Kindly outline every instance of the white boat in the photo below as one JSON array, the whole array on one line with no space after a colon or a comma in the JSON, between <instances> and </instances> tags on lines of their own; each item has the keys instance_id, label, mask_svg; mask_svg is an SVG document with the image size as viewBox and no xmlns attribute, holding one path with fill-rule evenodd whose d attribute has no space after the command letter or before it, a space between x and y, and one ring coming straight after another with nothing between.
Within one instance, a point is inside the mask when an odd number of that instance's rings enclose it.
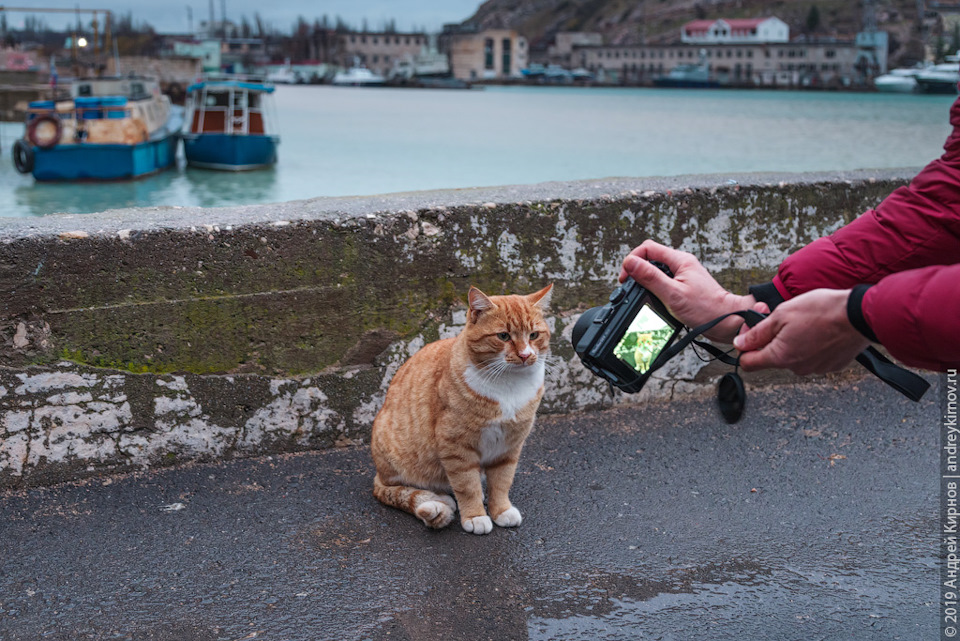
<instances>
[{"instance_id":1,"label":"white boat","mask_svg":"<svg viewBox=\"0 0 960 641\"><path fill-rule=\"evenodd\" d=\"M916 76L926 67L914 67L912 68L897 68L879 76L874 79L874 85L877 91L891 93L911 93L918 90Z\"/></svg>"},{"instance_id":2,"label":"white boat","mask_svg":"<svg viewBox=\"0 0 960 641\"><path fill-rule=\"evenodd\" d=\"M957 86L960 79L960 59L956 56L946 56L946 62L930 66L917 74L916 81L919 91L926 93L944 93L953 94L957 93Z\"/></svg>"},{"instance_id":3,"label":"white boat","mask_svg":"<svg viewBox=\"0 0 960 641\"><path fill-rule=\"evenodd\" d=\"M299 84L303 83L303 79L298 72L294 71L291 66L289 57L282 66L275 68L267 74L266 81L273 84Z\"/></svg>"},{"instance_id":4,"label":"white boat","mask_svg":"<svg viewBox=\"0 0 960 641\"><path fill-rule=\"evenodd\" d=\"M382 86L385 82L385 78L375 73L358 63L346 71L337 72L332 80L332 84L340 86Z\"/></svg>"},{"instance_id":5,"label":"white boat","mask_svg":"<svg viewBox=\"0 0 960 641\"><path fill-rule=\"evenodd\" d=\"M408 54L397 59L389 74L391 81L407 81L415 78L436 77L446 77L450 75L450 67L447 55L427 47L423 47L420 53L414 56Z\"/></svg>"}]
</instances>

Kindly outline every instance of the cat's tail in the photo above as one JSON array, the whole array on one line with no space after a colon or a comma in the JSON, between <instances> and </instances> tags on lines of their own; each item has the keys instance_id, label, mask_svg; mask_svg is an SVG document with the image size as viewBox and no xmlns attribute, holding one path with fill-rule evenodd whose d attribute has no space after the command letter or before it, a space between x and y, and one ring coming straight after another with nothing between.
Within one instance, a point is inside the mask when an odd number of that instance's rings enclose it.
<instances>
[{"instance_id":1,"label":"cat's tail","mask_svg":"<svg viewBox=\"0 0 960 641\"><path fill-rule=\"evenodd\" d=\"M388 485L383 482L379 474L374 477L374 496L381 502L391 507L397 508L415 515L431 528L440 529L450 524L454 518L456 511L456 504L452 497L417 488L399 485Z\"/></svg>"}]
</instances>

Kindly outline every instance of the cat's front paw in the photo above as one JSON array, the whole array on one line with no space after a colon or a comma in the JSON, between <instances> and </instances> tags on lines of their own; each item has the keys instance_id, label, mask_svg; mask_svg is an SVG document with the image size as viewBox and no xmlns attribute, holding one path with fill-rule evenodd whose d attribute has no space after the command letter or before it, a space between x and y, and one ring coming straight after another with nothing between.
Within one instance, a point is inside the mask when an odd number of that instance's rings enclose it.
<instances>
[{"instance_id":1,"label":"cat's front paw","mask_svg":"<svg viewBox=\"0 0 960 641\"><path fill-rule=\"evenodd\" d=\"M468 518L463 519L461 523L464 530L468 532L480 535L484 535L490 533L493 528L493 523L488 515Z\"/></svg>"},{"instance_id":2,"label":"cat's front paw","mask_svg":"<svg viewBox=\"0 0 960 641\"><path fill-rule=\"evenodd\" d=\"M511 507L503 512L494 519L494 522L501 527L518 527L522 522L522 518L521 514L517 508L511 506Z\"/></svg>"}]
</instances>

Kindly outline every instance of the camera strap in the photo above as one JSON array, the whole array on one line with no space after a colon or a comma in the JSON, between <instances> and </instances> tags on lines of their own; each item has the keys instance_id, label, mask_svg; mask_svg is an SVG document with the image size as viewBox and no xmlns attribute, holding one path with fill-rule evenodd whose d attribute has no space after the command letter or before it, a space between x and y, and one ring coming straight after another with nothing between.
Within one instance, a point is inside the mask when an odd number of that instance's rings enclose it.
<instances>
[{"instance_id":1,"label":"camera strap","mask_svg":"<svg viewBox=\"0 0 960 641\"><path fill-rule=\"evenodd\" d=\"M870 372L911 400L919 401L930 386L924 378L893 363L871 345L857 355L856 360ZM658 369L692 343L697 344L723 362L739 368L739 356L735 358L711 344L696 339L727 318L734 315L742 317L751 328L767 316L753 310L743 310L726 314L688 331L686 335L661 353L649 369L650 373Z\"/></svg>"}]
</instances>

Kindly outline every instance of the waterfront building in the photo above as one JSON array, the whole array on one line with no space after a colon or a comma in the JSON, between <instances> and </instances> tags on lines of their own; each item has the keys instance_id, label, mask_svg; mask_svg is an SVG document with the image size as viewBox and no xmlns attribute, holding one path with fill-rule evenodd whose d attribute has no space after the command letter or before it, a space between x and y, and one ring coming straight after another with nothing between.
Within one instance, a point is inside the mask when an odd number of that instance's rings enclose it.
<instances>
[{"instance_id":1,"label":"waterfront building","mask_svg":"<svg viewBox=\"0 0 960 641\"><path fill-rule=\"evenodd\" d=\"M575 48L586 46L598 46L604 43L603 35L596 32L560 32L556 34L554 44L547 47L546 58L541 59L541 55L535 57L531 51L530 63L550 64L559 65L567 69L572 69L576 67L574 55Z\"/></svg>"},{"instance_id":2,"label":"waterfront building","mask_svg":"<svg viewBox=\"0 0 960 641\"><path fill-rule=\"evenodd\" d=\"M428 36L421 32L349 32L337 34L334 50L330 52L330 62L343 67L353 67L357 62L379 75L386 76L398 61L416 57L428 43Z\"/></svg>"},{"instance_id":3,"label":"waterfront building","mask_svg":"<svg viewBox=\"0 0 960 641\"><path fill-rule=\"evenodd\" d=\"M472 30L468 28L452 28L448 24L441 38L441 47L448 53L452 73L456 78L466 81L503 80L521 77L521 69L528 67L528 52L527 41L514 30L504 29Z\"/></svg>"},{"instance_id":4,"label":"waterfront building","mask_svg":"<svg viewBox=\"0 0 960 641\"><path fill-rule=\"evenodd\" d=\"M577 65L585 68L607 82L635 84L646 84L656 78L667 74L678 65L697 64L702 57L713 75L723 84L746 86L844 86L865 82L867 71L861 62L861 50L854 41L838 41L827 42L794 42L747 45L722 44L708 45L592 46L576 48Z\"/></svg>"},{"instance_id":5,"label":"waterfront building","mask_svg":"<svg viewBox=\"0 0 960 641\"><path fill-rule=\"evenodd\" d=\"M200 59L203 73L212 73L219 72L221 68L221 44L219 39L204 39L202 40L191 40L185 41L177 40L172 43L172 55L179 57L185 57Z\"/></svg>"},{"instance_id":6,"label":"waterfront building","mask_svg":"<svg viewBox=\"0 0 960 641\"><path fill-rule=\"evenodd\" d=\"M681 26L679 42L651 45L573 45L571 66L580 66L595 74L601 81L624 84L650 84L654 79L667 75L679 65L706 65L711 78L722 84L734 86L846 86L863 84L886 69L887 48L885 34L878 32L868 39L862 33L851 39L810 40L803 37L791 41L788 24L774 17L752 19L693 20Z\"/></svg>"},{"instance_id":7,"label":"waterfront building","mask_svg":"<svg viewBox=\"0 0 960 641\"><path fill-rule=\"evenodd\" d=\"M738 19L698 20L686 23L681 28L681 42L688 44L708 45L715 44L748 44L784 42L789 42L789 26L781 20L775 17L764 17L766 18Z\"/></svg>"}]
</instances>

